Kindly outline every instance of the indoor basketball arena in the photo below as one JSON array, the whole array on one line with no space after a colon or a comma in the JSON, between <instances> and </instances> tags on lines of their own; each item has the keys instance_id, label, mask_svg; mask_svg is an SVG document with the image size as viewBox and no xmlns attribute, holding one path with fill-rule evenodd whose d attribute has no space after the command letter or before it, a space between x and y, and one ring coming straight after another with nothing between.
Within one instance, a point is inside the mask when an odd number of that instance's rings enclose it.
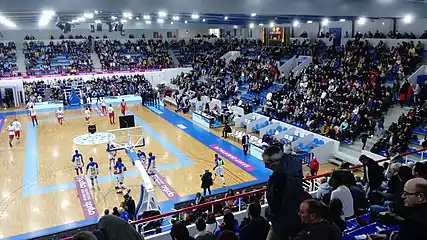
<instances>
[{"instance_id":1,"label":"indoor basketball arena","mask_svg":"<svg viewBox=\"0 0 427 240\"><path fill-rule=\"evenodd\" d=\"M422 1L268 1L209 1L202 3L192 0L179 2L123 1L19 1L3 0L0 4L0 155L3 162L0 172L0 239L109 240L129 239L176 240L202 239L225 240L311 240L364 239L425 240L427 205L427 66L427 3Z\"/></svg>"}]
</instances>

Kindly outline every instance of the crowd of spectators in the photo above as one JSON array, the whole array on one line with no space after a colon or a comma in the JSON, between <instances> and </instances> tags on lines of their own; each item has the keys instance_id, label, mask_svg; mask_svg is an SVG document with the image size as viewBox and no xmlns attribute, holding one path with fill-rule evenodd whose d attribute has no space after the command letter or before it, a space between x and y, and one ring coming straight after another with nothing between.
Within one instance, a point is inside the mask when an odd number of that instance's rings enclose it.
<instances>
[{"instance_id":1,"label":"crowd of spectators","mask_svg":"<svg viewBox=\"0 0 427 240\"><path fill-rule=\"evenodd\" d=\"M5 74L16 72L18 69L16 62L16 46L15 42L0 42L0 70L1 76Z\"/></svg>"},{"instance_id":2,"label":"crowd of spectators","mask_svg":"<svg viewBox=\"0 0 427 240\"><path fill-rule=\"evenodd\" d=\"M357 32L354 36L354 38L367 38L384 39L388 38L393 39L427 39L427 30L424 31L421 35L417 36L412 32L408 33L408 32L401 33L397 30L395 31L391 31L387 34L383 34L385 33L378 31L380 30L377 30L373 33L370 31L364 33L360 32ZM351 38L350 34L346 30L344 37L345 38Z\"/></svg>"},{"instance_id":3,"label":"crowd of spectators","mask_svg":"<svg viewBox=\"0 0 427 240\"><path fill-rule=\"evenodd\" d=\"M162 68L172 66L172 60L168 52L168 42L160 40L143 40L128 41L122 42L119 40L103 40L95 41L95 52L98 54L103 70L126 70L144 68Z\"/></svg>"},{"instance_id":4,"label":"crowd of spectators","mask_svg":"<svg viewBox=\"0 0 427 240\"><path fill-rule=\"evenodd\" d=\"M87 71L89 72L93 70L93 63L90 57L91 45L91 40L80 41L64 40L55 42L52 41L46 44L42 41L25 41L23 50L26 60L26 66L27 74L31 75L51 73L75 73L78 71Z\"/></svg>"},{"instance_id":5,"label":"crowd of spectators","mask_svg":"<svg viewBox=\"0 0 427 240\"><path fill-rule=\"evenodd\" d=\"M399 99L399 91L403 94L404 104L412 105L413 97L406 94L406 88L412 88L407 81L403 81L404 76L414 71L421 59L420 52L416 50L414 43L403 43L390 48L381 42L378 46L374 47L368 41L354 40L347 43L343 48L335 46L328 47L323 55L313 57L313 63L305 69L303 73L299 75L291 74L290 78L285 80L283 89L272 93L267 99L264 109L267 116L273 116L280 120L286 121L337 140L352 142L356 141L361 134L366 133L370 136L374 134L374 129L383 129L384 115L392 104ZM386 80L395 80L399 87L395 90L385 84Z\"/></svg>"}]
</instances>

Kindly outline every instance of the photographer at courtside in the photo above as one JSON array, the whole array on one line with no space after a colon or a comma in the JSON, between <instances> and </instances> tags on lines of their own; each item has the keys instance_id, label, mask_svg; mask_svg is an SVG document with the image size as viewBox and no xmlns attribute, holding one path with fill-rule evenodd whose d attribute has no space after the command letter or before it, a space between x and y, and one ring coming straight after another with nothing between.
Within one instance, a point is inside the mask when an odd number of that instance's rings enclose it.
<instances>
[{"instance_id":1,"label":"photographer at courtside","mask_svg":"<svg viewBox=\"0 0 427 240\"><path fill-rule=\"evenodd\" d=\"M265 212L265 216L271 223L271 228L268 235L267 240L284 240L296 235L300 229L301 223L298 213L300 204L303 199L303 190L302 181L303 177L301 163L295 156L290 153L284 153L280 147L276 146L270 146L264 151L262 155L265 167L272 170L273 172L268 181L267 186L267 195L268 207Z\"/></svg>"}]
</instances>

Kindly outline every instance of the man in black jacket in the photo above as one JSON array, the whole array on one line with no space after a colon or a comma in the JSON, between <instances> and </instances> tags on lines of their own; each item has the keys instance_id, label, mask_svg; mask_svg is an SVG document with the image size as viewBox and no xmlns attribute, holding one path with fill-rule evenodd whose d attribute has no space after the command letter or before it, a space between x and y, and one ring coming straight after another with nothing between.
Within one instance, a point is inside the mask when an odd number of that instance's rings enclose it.
<instances>
[{"instance_id":1,"label":"man in black jacket","mask_svg":"<svg viewBox=\"0 0 427 240\"><path fill-rule=\"evenodd\" d=\"M300 226L300 220L298 214L300 204L303 198L303 192L302 181L303 177L301 163L294 155L284 153L278 146L269 146L263 153L263 160L266 168L273 170L273 172L268 181L267 186L267 195L268 207L265 213L266 218L271 222L272 226L268 235L267 240L282 240L293 236L297 233Z\"/></svg>"},{"instance_id":2,"label":"man in black jacket","mask_svg":"<svg viewBox=\"0 0 427 240\"><path fill-rule=\"evenodd\" d=\"M124 195L124 207L126 211L130 214L130 218L133 219L134 219L136 207L135 206L135 202L132 197L132 196L129 195L130 191L130 188L127 193L127 194Z\"/></svg>"},{"instance_id":3,"label":"man in black jacket","mask_svg":"<svg viewBox=\"0 0 427 240\"><path fill-rule=\"evenodd\" d=\"M270 224L265 218L261 216L261 205L258 203L251 203L248 207L248 212L249 218L245 218L242 222L240 226L240 240L266 240L267 236L270 229Z\"/></svg>"},{"instance_id":4,"label":"man in black jacket","mask_svg":"<svg viewBox=\"0 0 427 240\"><path fill-rule=\"evenodd\" d=\"M243 136L242 137L242 144L244 155L246 156L248 152L249 146L249 137L247 133L245 132Z\"/></svg>"},{"instance_id":5,"label":"man in black jacket","mask_svg":"<svg viewBox=\"0 0 427 240\"><path fill-rule=\"evenodd\" d=\"M211 190L210 188L213 184L212 173L208 171L210 170L205 170L205 172L202 176L201 174L201 180L202 182L201 187L203 190L203 195L206 196L206 191L207 189L210 196L211 194Z\"/></svg>"},{"instance_id":6,"label":"man in black jacket","mask_svg":"<svg viewBox=\"0 0 427 240\"><path fill-rule=\"evenodd\" d=\"M384 179L383 170L381 166L374 160L370 158L365 155L360 155L359 160L363 165L364 175L363 179L365 180L366 184L366 191L368 197L370 195L369 194L375 190L379 189Z\"/></svg>"}]
</instances>

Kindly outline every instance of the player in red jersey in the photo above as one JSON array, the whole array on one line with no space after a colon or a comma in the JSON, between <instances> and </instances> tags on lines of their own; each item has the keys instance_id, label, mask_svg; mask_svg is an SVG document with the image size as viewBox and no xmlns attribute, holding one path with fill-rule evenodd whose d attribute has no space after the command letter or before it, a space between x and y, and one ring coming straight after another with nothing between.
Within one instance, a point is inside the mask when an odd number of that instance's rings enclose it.
<instances>
[{"instance_id":1,"label":"player in red jersey","mask_svg":"<svg viewBox=\"0 0 427 240\"><path fill-rule=\"evenodd\" d=\"M110 124L115 124L114 119L114 110L111 104L110 104L107 111L108 111L109 121L110 119Z\"/></svg>"},{"instance_id":2,"label":"player in red jersey","mask_svg":"<svg viewBox=\"0 0 427 240\"><path fill-rule=\"evenodd\" d=\"M121 112L123 116L125 116L126 108L126 103L123 98L120 104Z\"/></svg>"}]
</instances>

